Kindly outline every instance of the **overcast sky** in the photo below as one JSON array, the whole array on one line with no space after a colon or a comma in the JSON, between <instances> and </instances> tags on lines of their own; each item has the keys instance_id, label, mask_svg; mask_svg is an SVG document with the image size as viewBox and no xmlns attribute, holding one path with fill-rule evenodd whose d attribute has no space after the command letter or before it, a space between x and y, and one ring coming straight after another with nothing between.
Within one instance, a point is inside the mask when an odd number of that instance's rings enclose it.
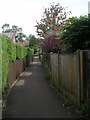
<instances>
[{"instance_id":1,"label":"overcast sky","mask_svg":"<svg viewBox=\"0 0 90 120\"><path fill-rule=\"evenodd\" d=\"M50 5L50 3L54 2L55 4L60 3L61 6L66 8L67 6L67 10L71 11L72 12L72 16L76 16L79 17L81 15L88 15L88 3L90 0L0 0L0 34L2 30L2 28L1 30L2 25L6 23L10 24L10 26L15 25L19 26L17 27L22 27L23 29L23 33L24 33L28 36L30 34L36 35L36 28L34 26L36 25L36 21L40 21L41 17L43 14L44 8L49 7Z\"/></svg>"}]
</instances>

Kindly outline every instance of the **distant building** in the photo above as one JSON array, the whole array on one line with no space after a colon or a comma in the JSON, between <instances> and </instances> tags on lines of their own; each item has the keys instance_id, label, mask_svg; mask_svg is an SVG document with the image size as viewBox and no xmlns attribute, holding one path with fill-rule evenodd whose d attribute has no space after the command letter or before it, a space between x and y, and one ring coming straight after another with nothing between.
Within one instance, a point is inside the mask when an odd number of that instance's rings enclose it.
<instances>
[{"instance_id":1,"label":"distant building","mask_svg":"<svg viewBox=\"0 0 90 120\"><path fill-rule=\"evenodd\" d=\"M29 45L29 41L28 40L24 40L22 43L23 46L28 47Z\"/></svg>"},{"instance_id":2,"label":"distant building","mask_svg":"<svg viewBox=\"0 0 90 120\"><path fill-rule=\"evenodd\" d=\"M15 43L23 46L26 47L30 46L29 45L29 41L27 40L23 40L23 42L17 42Z\"/></svg>"},{"instance_id":3,"label":"distant building","mask_svg":"<svg viewBox=\"0 0 90 120\"><path fill-rule=\"evenodd\" d=\"M14 43L17 41L15 41L15 37L14 33L10 32L6 33L4 33L5 35L11 38Z\"/></svg>"}]
</instances>

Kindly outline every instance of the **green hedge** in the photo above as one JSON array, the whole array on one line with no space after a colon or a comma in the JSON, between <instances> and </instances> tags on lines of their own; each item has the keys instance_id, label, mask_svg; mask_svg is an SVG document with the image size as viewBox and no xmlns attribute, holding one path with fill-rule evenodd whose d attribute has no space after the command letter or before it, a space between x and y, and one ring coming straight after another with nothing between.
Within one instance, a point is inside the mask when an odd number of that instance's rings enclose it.
<instances>
[{"instance_id":1,"label":"green hedge","mask_svg":"<svg viewBox=\"0 0 90 120\"><path fill-rule=\"evenodd\" d=\"M22 50L21 52L21 46L20 45L16 45L16 57L17 59L21 59L22 58L21 56L22 52L21 54Z\"/></svg>"},{"instance_id":2,"label":"green hedge","mask_svg":"<svg viewBox=\"0 0 90 120\"><path fill-rule=\"evenodd\" d=\"M25 47L20 45L16 45L16 57L17 59L21 59L27 56L28 54L28 48Z\"/></svg>"},{"instance_id":3,"label":"green hedge","mask_svg":"<svg viewBox=\"0 0 90 120\"><path fill-rule=\"evenodd\" d=\"M0 75L2 72L2 78L1 77L0 80L2 79L2 86L2 90L4 90L6 86L6 84L8 73L9 64L17 59L22 59L29 55L33 55L33 50L32 50L20 45L14 44L11 39L3 34L1 34L0 37L0 46L2 46L1 50L2 52L2 57L0 54L0 59L2 62L2 68L0 63L0 66L2 71L0 71L1 72Z\"/></svg>"},{"instance_id":4,"label":"green hedge","mask_svg":"<svg viewBox=\"0 0 90 120\"><path fill-rule=\"evenodd\" d=\"M2 90L1 85L2 87L2 46L1 35L0 38L0 92ZM1 96L1 92L0 94Z\"/></svg>"},{"instance_id":5,"label":"green hedge","mask_svg":"<svg viewBox=\"0 0 90 120\"><path fill-rule=\"evenodd\" d=\"M7 52L9 60L9 62L15 61L16 59L16 46L9 37L6 36L2 34L3 35L0 35L1 36L2 44L2 50Z\"/></svg>"},{"instance_id":6,"label":"green hedge","mask_svg":"<svg viewBox=\"0 0 90 120\"><path fill-rule=\"evenodd\" d=\"M15 61L16 59L16 44L12 43L12 61Z\"/></svg>"},{"instance_id":7,"label":"green hedge","mask_svg":"<svg viewBox=\"0 0 90 120\"><path fill-rule=\"evenodd\" d=\"M29 49L29 55L32 56L34 55L34 49L30 48Z\"/></svg>"},{"instance_id":8,"label":"green hedge","mask_svg":"<svg viewBox=\"0 0 90 120\"><path fill-rule=\"evenodd\" d=\"M6 82L8 74L9 62L9 57L6 51L2 50L2 89L3 91L6 86Z\"/></svg>"}]
</instances>

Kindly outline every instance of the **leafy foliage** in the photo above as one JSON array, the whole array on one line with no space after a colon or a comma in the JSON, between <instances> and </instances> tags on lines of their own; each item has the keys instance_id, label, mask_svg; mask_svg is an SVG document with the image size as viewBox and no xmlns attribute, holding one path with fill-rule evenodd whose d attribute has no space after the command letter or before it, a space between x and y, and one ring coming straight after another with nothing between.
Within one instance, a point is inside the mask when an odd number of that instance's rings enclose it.
<instances>
[{"instance_id":1,"label":"leafy foliage","mask_svg":"<svg viewBox=\"0 0 90 120\"><path fill-rule=\"evenodd\" d=\"M30 52L32 51L27 48L19 45L14 44L11 39L3 34L1 34L0 37L0 46L2 46L0 49L2 53L2 57L0 53L0 59L2 62L2 66L0 61L0 66L2 71L0 71L0 76L2 74L2 78L0 77L0 81L2 79L2 90L4 90L6 86L8 73L9 67L9 65L11 62L16 60L16 58L19 59L21 59L25 57L29 54L29 50Z\"/></svg>"},{"instance_id":2,"label":"leafy foliage","mask_svg":"<svg viewBox=\"0 0 90 120\"><path fill-rule=\"evenodd\" d=\"M90 49L90 18L89 18L86 16L81 16L80 18L74 17L68 19L64 25L64 29L62 33L61 37L64 41L65 47L65 51L68 52L74 52L78 49L82 49L82 50L86 49Z\"/></svg>"},{"instance_id":3,"label":"leafy foliage","mask_svg":"<svg viewBox=\"0 0 90 120\"><path fill-rule=\"evenodd\" d=\"M47 36L52 34L57 35L59 33L60 34L61 33L63 24L66 18L68 13L71 13L69 12L67 13L65 9L64 7L63 9L62 5L61 7L59 3L55 5L53 4L55 3L51 3L49 8L45 8L43 13L44 13L39 23L38 21L36 26L35 26L37 29L37 34L41 37L46 38Z\"/></svg>"},{"instance_id":4,"label":"leafy foliage","mask_svg":"<svg viewBox=\"0 0 90 120\"><path fill-rule=\"evenodd\" d=\"M16 42L24 42L22 41L27 39L27 36L23 33L22 32L22 28L17 27L19 26L14 25L13 24L11 29L10 26L10 25L6 23L6 25L5 23L2 27L3 31L1 32L6 33L12 33L16 36L15 37Z\"/></svg>"},{"instance_id":5,"label":"leafy foliage","mask_svg":"<svg viewBox=\"0 0 90 120\"><path fill-rule=\"evenodd\" d=\"M12 43L12 61L15 61L16 59L16 44Z\"/></svg>"},{"instance_id":6,"label":"leafy foliage","mask_svg":"<svg viewBox=\"0 0 90 120\"><path fill-rule=\"evenodd\" d=\"M26 40L27 40L27 36L23 33L21 32L17 34L16 38L16 42L22 42Z\"/></svg>"},{"instance_id":7,"label":"leafy foliage","mask_svg":"<svg viewBox=\"0 0 90 120\"><path fill-rule=\"evenodd\" d=\"M27 56L28 54L28 49L20 45L16 45L16 57L17 59L21 59Z\"/></svg>"},{"instance_id":8,"label":"leafy foliage","mask_svg":"<svg viewBox=\"0 0 90 120\"><path fill-rule=\"evenodd\" d=\"M0 38L0 91L2 91L1 84L2 86L2 46L1 35ZM1 94L0 93L0 95L1 95Z\"/></svg>"},{"instance_id":9,"label":"leafy foliage","mask_svg":"<svg viewBox=\"0 0 90 120\"><path fill-rule=\"evenodd\" d=\"M28 38L29 43L29 47L33 47L37 44L37 40L35 36L30 34Z\"/></svg>"},{"instance_id":10,"label":"leafy foliage","mask_svg":"<svg viewBox=\"0 0 90 120\"><path fill-rule=\"evenodd\" d=\"M6 86L6 82L8 74L9 62L9 57L6 51L2 50L2 92Z\"/></svg>"},{"instance_id":11,"label":"leafy foliage","mask_svg":"<svg viewBox=\"0 0 90 120\"><path fill-rule=\"evenodd\" d=\"M62 5L61 7L59 3L55 5L56 4L52 3L49 8L45 8L44 10L44 14L39 23L38 21L36 26L37 30L37 34L43 39L41 41L40 39L40 44L43 50L47 52L60 52L63 46L62 43L63 42L60 38L60 35L62 32L63 25L66 19L67 15L71 13L70 11L68 12L67 13L64 7L63 9Z\"/></svg>"},{"instance_id":12,"label":"leafy foliage","mask_svg":"<svg viewBox=\"0 0 90 120\"><path fill-rule=\"evenodd\" d=\"M46 39L47 40L41 39L40 43L41 47L44 51L45 51L49 53L52 52L56 53L61 51L63 47L63 40L56 39L56 37L55 36L51 36Z\"/></svg>"},{"instance_id":13,"label":"leafy foliage","mask_svg":"<svg viewBox=\"0 0 90 120\"><path fill-rule=\"evenodd\" d=\"M30 34L28 37L29 44L30 50L30 52L31 50L30 55L33 55L36 51L37 53L38 46L39 48L38 40L34 35Z\"/></svg>"},{"instance_id":14,"label":"leafy foliage","mask_svg":"<svg viewBox=\"0 0 90 120\"><path fill-rule=\"evenodd\" d=\"M12 57L14 57L15 56L11 54L13 53L12 48L14 49L12 46L12 40L8 37L2 34L1 36L2 44L2 50L7 52L8 54L8 58L11 63L12 59L16 59Z\"/></svg>"},{"instance_id":15,"label":"leafy foliage","mask_svg":"<svg viewBox=\"0 0 90 120\"><path fill-rule=\"evenodd\" d=\"M31 57L32 56L34 55L34 49L30 48L29 52L30 51L29 53Z\"/></svg>"},{"instance_id":16,"label":"leafy foliage","mask_svg":"<svg viewBox=\"0 0 90 120\"><path fill-rule=\"evenodd\" d=\"M89 110L88 109L88 105L86 104L82 104L81 108L80 112L81 110L81 115L85 117L89 116L88 115Z\"/></svg>"},{"instance_id":17,"label":"leafy foliage","mask_svg":"<svg viewBox=\"0 0 90 120\"><path fill-rule=\"evenodd\" d=\"M3 33L11 31L10 30L10 25L6 23L4 24L3 24L2 29L3 31L2 30Z\"/></svg>"}]
</instances>

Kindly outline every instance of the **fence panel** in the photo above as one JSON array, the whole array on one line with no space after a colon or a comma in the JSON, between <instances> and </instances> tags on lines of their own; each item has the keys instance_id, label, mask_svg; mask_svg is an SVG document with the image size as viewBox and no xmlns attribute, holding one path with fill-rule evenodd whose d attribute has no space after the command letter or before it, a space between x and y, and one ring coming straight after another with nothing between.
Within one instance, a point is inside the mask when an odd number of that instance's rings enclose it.
<instances>
[{"instance_id":1,"label":"fence panel","mask_svg":"<svg viewBox=\"0 0 90 120\"><path fill-rule=\"evenodd\" d=\"M13 62L10 63L9 68L8 76L7 83L9 87L13 84L23 71L25 70L26 66L28 66L29 65L31 61L31 57L27 57L25 58L21 59L23 60L17 60Z\"/></svg>"},{"instance_id":2,"label":"fence panel","mask_svg":"<svg viewBox=\"0 0 90 120\"><path fill-rule=\"evenodd\" d=\"M85 50L81 50L83 51L80 51L80 76L81 90L81 102L83 103L87 102L88 96L87 92L88 94L87 90L88 91L87 85L90 85L88 84L89 74L89 57L88 59L89 55L88 57L90 51Z\"/></svg>"},{"instance_id":3,"label":"fence panel","mask_svg":"<svg viewBox=\"0 0 90 120\"><path fill-rule=\"evenodd\" d=\"M79 79L80 81L79 76L80 78L79 73L79 53L77 52L78 53L68 54L60 54L59 57L59 89L66 94L67 98L68 96L70 100L75 104L79 106L80 104L80 83Z\"/></svg>"},{"instance_id":4,"label":"fence panel","mask_svg":"<svg viewBox=\"0 0 90 120\"><path fill-rule=\"evenodd\" d=\"M82 51L78 51L75 53L59 54L51 53L50 56L50 61L51 75L52 79L57 87L62 92L75 104L78 106L79 106L83 103L85 103L89 102L89 106L90 104L90 92L89 94L90 88L90 50L80 50Z\"/></svg>"},{"instance_id":5,"label":"fence panel","mask_svg":"<svg viewBox=\"0 0 90 120\"><path fill-rule=\"evenodd\" d=\"M56 86L58 86L58 54L54 54L56 53L52 54L51 52L50 56L51 64L51 75L52 79Z\"/></svg>"}]
</instances>

